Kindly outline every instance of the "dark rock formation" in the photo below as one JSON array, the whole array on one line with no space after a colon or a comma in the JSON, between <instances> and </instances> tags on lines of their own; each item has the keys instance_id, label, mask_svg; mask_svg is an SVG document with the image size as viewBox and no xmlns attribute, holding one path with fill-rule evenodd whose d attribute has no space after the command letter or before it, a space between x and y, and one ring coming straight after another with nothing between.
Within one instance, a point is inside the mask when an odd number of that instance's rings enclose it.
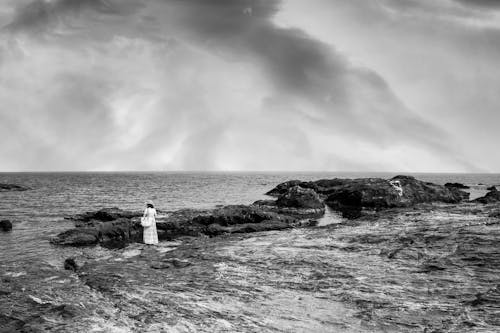
<instances>
[{"instance_id":1,"label":"dark rock formation","mask_svg":"<svg viewBox=\"0 0 500 333\"><path fill-rule=\"evenodd\" d=\"M279 207L286 207L295 208L312 209L323 208L324 204L318 194L314 190L307 188L303 188L299 186L295 186L291 188L277 199L276 204Z\"/></svg>"},{"instance_id":2,"label":"dark rock formation","mask_svg":"<svg viewBox=\"0 0 500 333\"><path fill-rule=\"evenodd\" d=\"M361 215L363 204L363 197L362 192L358 191L353 191L347 189L343 190L340 190L336 193L334 193L327 198L326 204L330 207L342 213L343 218L354 219L360 217Z\"/></svg>"},{"instance_id":3,"label":"dark rock formation","mask_svg":"<svg viewBox=\"0 0 500 333\"><path fill-rule=\"evenodd\" d=\"M94 245L98 243L111 248L121 248L133 241L140 241L142 238L142 228L140 225L138 217L143 214L136 212L125 211L115 207L116 208L107 208L94 212L88 212L65 218L75 222L76 228L68 230L59 234L51 240L52 244L79 246Z\"/></svg>"},{"instance_id":4,"label":"dark rock formation","mask_svg":"<svg viewBox=\"0 0 500 333\"><path fill-rule=\"evenodd\" d=\"M137 220L121 218L113 221L99 222L84 226L79 226L61 233L52 239L51 240L52 243L58 245L66 245L79 246L94 245L99 243L106 247L115 248L121 248L133 241L140 241L142 238L142 228Z\"/></svg>"},{"instance_id":5,"label":"dark rock formation","mask_svg":"<svg viewBox=\"0 0 500 333\"><path fill-rule=\"evenodd\" d=\"M237 205L218 208L210 211L182 210L171 213L168 217L157 220L157 226L159 238L168 240L186 236L199 236L203 235L214 236L222 234L243 233L272 230L279 230L292 227L297 219L291 216L277 213L258 206L251 206ZM63 245L82 246L100 244L106 247L121 248L132 242L142 242L142 228L136 213L123 211L117 208L113 208L78 215L68 218L75 221L75 228L61 233L51 240L52 244Z\"/></svg>"},{"instance_id":6,"label":"dark rock formation","mask_svg":"<svg viewBox=\"0 0 500 333\"><path fill-rule=\"evenodd\" d=\"M447 188L443 186L427 182L420 181L410 176L397 176L391 179L392 182L399 181L403 189L403 193L402 200L405 204L402 206L408 206L413 204L422 203L440 202L447 203L458 203L469 198L469 193L460 190L455 188Z\"/></svg>"},{"instance_id":7,"label":"dark rock formation","mask_svg":"<svg viewBox=\"0 0 500 333\"><path fill-rule=\"evenodd\" d=\"M460 183L446 183L444 186L448 188L467 189L470 189L470 187Z\"/></svg>"},{"instance_id":8,"label":"dark rock formation","mask_svg":"<svg viewBox=\"0 0 500 333\"><path fill-rule=\"evenodd\" d=\"M67 258L64 263L64 269L67 270L71 270L75 272L78 270L78 266L74 258Z\"/></svg>"},{"instance_id":9,"label":"dark rock formation","mask_svg":"<svg viewBox=\"0 0 500 333\"><path fill-rule=\"evenodd\" d=\"M283 196L294 187L301 187L305 189L313 190L325 199L325 203L332 208L341 212L344 217L353 218L359 217L363 208L368 208L381 209L393 207L406 207L420 203L440 202L449 203L457 203L468 198L469 194L454 186L447 187L417 180L413 177L409 176L397 176L389 180L377 178L347 179L333 179L329 180L325 179L312 182L289 181L281 184L266 194L274 196Z\"/></svg>"},{"instance_id":10,"label":"dark rock formation","mask_svg":"<svg viewBox=\"0 0 500 333\"><path fill-rule=\"evenodd\" d=\"M92 225L97 221L102 222L113 221L122 218L129 219L142 216L142 212L137 212L125 211L120 209L116 207L108 208L101 209L97 211L74 215L75 216L66 217L66 219L73 220L77 226Z\"/></svg>"},{"instance_id":11,"label":"dark rock formation","mask_svg":"<svg viewBox=\"0 0 500 333\"><path fill-rule=\"evenodd\" d=\"M500 202L500 191L497 190L495 186L494 190L489 191L485 196L475 199L474 202L485 204L495 203Z\"/></svg>"},{"instance_id":12,"label":"dark rock formation","mask_svg":"<svg viewBox=\"0 0 500 333\"><path fill-rule=\"evenodd\" d=\"M0 183L0 192L17 191L25 191L30 189L27 187L22 186L14 184L10 184Z\"/></svg>"},{"instance_id":13,"label":"dark rock formation","mask_svg":"<svg viewBox=\"0 0 500 333\"><path fill-rule=\"evenodd\" d=\"M7 232L12 230L12 225L11 221L7 220L1 220L0 223L0 230Z\"/></svg>"},{"instance_id":14,"label":"dark rock formation","mask_svg":"<svg viewBox=\"0 0 500 333\"><path fill-rule=\"evenodd\" d=\"M486 189L489 191L493 191L497 190L496 186L491 186Z\"/></svg>"},{"instance_id":15,"label":"dark rock formation","mask_svg":"<svg viewBox=\"0 0 500 333\"><path fill-rule=\"evenodd\" d=\"M309 218L318 218L324 215L325 211L325 206L321 197L313 188L318 188L313 182L305 183L298 183L302 185L290 186L298 181L291 181L278 186L279 190L273 190L274 195L278 196L278 200L262 200L256 201L253 205L267 211L271 211L279 214L286 215L299 219L299 220Z\"/></svg>"},{"instance_id":16,"label":"dark rock formation","mask_svg":"<svg viewBox=\"0 0 500 333\"><path fill-rule=\"evenodd\" d=\"M199 233L211 236L227 233L242 233L273 230L279 230L291 227L295 219L292 217L265 210L257 206L250 206L236 205L223 207L215 210L208 215L201 215L194 218L187 224L191 230L195 229Z\"/></svg>"},{"instance_id":17,"label":"dark rock formation","mask_svg":"<svg viewBox=\"0 0 500 333\"><path fill-rule=\"evenodd\" d=\"M304 188L306 188L307 187L303 185L306 183L299 180L291 180L286 182L285 182L278 185L273 189L267 192L266 195L273 196L279 196L285 194L289 189L298 185Z\"/></svg>"},{"instance_id":18,"label":"dark rock formation","mask_svg":"<svg viewBox=\"0 0 500 333\"><path fill-rule=\"evenodd\" d=\"M301 188L314 190L317 193L321 195L328 195L337 188L350 182L352 179L345 179L335 178L333 179L322 179L317 181L305 182L297 180L288 181L284 183L278 185L273 189L266 193L266 195L277 197L285 194L292 188L296 186L300 186Z\"/></svg>"}]
</instances>

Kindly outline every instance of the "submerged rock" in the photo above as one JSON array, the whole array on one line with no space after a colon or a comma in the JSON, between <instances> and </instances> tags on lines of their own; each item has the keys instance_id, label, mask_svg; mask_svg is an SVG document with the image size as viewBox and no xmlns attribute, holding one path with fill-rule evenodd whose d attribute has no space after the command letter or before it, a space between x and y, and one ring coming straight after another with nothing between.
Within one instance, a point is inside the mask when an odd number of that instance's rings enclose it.
<instances>
[{"instance_id":1,"label":"submerged rock","mask_svg":"<svg viewBox=\"0 0 500 333\"><path fill-rule=\"evenodd\" d=\"M22 185L10 184L0 183L0 192L17 191L25 191L30 189L28 187L20 186Z\"/></svg>"},{"instance_id":2,"label":"submerged rock","mask_svg":"<svg viewBox=\"0 0 500 333\"><path fill-rule=\"evenodd\" d=\"M5 231L3 232L11 231L12 229L12 225L11 221L7 220L1 220L0 223L0 230Z\"/></svg>"}]
</instances>

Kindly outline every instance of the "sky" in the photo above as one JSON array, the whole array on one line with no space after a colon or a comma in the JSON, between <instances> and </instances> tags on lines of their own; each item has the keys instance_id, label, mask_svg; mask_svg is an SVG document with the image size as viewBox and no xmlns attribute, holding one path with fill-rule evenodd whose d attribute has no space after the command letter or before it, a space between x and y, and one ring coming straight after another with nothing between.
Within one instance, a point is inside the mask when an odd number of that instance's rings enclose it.
<instances>
[{"instance_id":1,"label":"sky","mask_svg":"<svg viewBox=\"0 0 500 333\"><path fill-rule=\"evenodd\" d=\"M383 171L406 172L500 172L500 154L498 150L500 115L500 2L496 0L97 0L0 0L0 171L128 171L132 170L263 171Z\"/></svg>"}]
</instances>

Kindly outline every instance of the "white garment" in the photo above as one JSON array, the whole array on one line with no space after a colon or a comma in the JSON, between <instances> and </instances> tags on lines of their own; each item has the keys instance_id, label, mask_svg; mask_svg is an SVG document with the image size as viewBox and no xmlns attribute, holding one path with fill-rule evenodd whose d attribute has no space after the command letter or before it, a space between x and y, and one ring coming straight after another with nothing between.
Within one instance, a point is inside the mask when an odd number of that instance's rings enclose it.
<instances>
[{"instance_id":1,"label":"white garment","mask_svg":"<svg viewBox=\"0 0 500 333\"><path fill-rule=\"evenodd\" d=\"M158 238L156 224L156 218L157 214L155 209L149 207L145 209L144 213L144 217L145 217L151 222L151 226L147 227L144 227L143 235L143 239L145 244L158 244Z\"/></svg>"}]
</instances>

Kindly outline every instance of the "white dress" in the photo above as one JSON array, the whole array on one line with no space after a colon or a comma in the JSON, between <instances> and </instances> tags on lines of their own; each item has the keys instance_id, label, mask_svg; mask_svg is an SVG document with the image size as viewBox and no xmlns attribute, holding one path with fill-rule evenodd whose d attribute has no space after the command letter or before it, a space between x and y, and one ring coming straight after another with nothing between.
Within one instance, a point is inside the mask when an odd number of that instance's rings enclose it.
<instances>
[{"instance_id":1,"label":"white dress","mask_svg":"<svg viewBox=\"0 0 500 333\"><path fill-rule=\"evenodd\" d=\"M152 225L148 227L144 227L143 235L143 239L145 244L158 244L158 238L156 224L156 216L157 214L155 209L149 207L145 209L144 213L144 217L145 217L150 220L151 224Z\"/></svg>"}]
</instances>

